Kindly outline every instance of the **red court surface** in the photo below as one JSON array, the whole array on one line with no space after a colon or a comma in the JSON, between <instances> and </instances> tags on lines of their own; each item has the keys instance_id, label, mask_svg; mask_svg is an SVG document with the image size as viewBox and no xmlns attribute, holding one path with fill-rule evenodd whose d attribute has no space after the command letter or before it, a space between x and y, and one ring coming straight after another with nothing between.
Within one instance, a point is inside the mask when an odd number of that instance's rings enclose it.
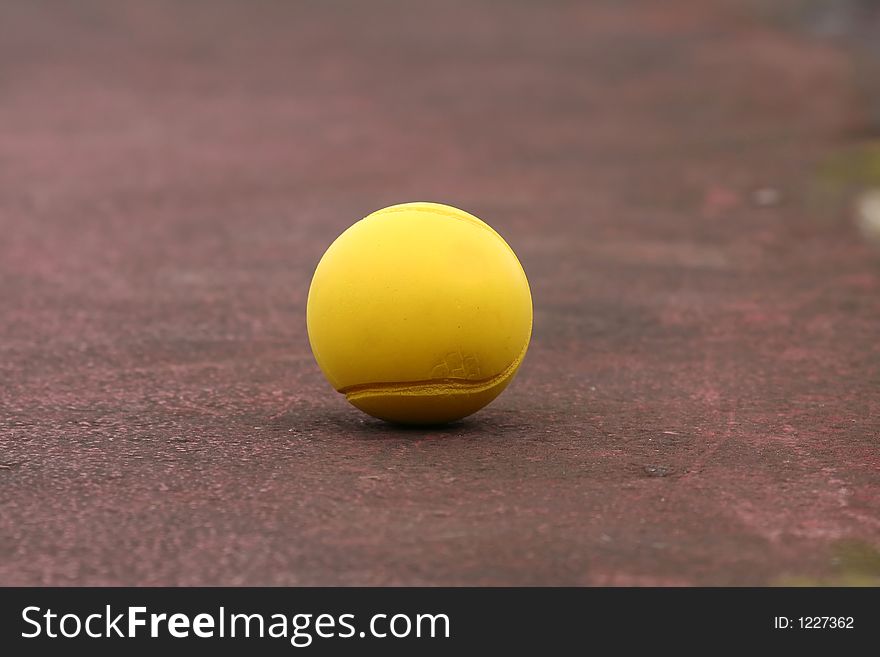
<instances>
[{"instance_id":1,"label":"red court surface","mask_svg":"<svg viewBox=\"0 0 880 657\"><path fill-rule=\"evenodd\" d=\"M825 15L810 2L676 0L672 2L25 2L0 5L0 585L739 585L880 583L880 252L853 220L859 194L880 183L880 118L872 44L880 42L880 20L866 3L850 2ZM466 208L495 227L516 250L530 279L535 309L533 342L517 379L490 408L447 428L402 429L362 416L325 382L311 355L305 329L305 300L311 274L324 249L346 226L379 207L408 200L433 200Z\"/></svg>"}]
</instances>

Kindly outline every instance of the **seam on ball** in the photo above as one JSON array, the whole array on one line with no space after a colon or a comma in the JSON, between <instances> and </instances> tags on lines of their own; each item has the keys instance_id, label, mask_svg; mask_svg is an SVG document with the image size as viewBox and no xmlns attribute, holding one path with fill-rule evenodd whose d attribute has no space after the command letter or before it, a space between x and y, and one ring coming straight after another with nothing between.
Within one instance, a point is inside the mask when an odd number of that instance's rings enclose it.
<instances>
[{"instance_id":1,"label":"seam on ball","mask_svg":"<svg viewBox=\"0 0 880 657\"><path fill-rule=\"evenodd\" d=\"M439 204L434 204L426 201L403 204L392 206L378 210L368 215L365 219L380 216L384 214L404 212L413 210L453 218L489 232L500 241L517 262L528 285L528 278L516 253L503 237L491 226L477 217L457 208L451 208L459 212L448 211L434 206Z\"/></svg>"},{"instance_id":2,"label":"seam on ball","mask_svg":"<svg viewBox=\"0 0 880 657\"><path fill-rule=\"evenodd\" d=\"M503 239L500 234L487 224L479 219L462 210L460 214L416 202L411 204L406 204L399 206L393 206L375 212L368 216L380 216L384 214L391 213L405 212L413 210L453 218L488 231L503 242L509 248L510 248Z\"/></svg>"},{"instance_id":3,"label":"seam on ball","mask_svg":"<svg viewBox=\"0 0 880 657\"><path fill-rule=\"evenodd\" d=\"M346 386L337 390L350 400L385 394L392 391L396 394L406 396L417 396L431 394L454 393L472 393L485 391L493 387L513 374L520 366L528 349L530 338L514 361L500 373L492 377L485 379L472 380L447 378L405 382L378 382Z\"/></svg>"}]
</instances>

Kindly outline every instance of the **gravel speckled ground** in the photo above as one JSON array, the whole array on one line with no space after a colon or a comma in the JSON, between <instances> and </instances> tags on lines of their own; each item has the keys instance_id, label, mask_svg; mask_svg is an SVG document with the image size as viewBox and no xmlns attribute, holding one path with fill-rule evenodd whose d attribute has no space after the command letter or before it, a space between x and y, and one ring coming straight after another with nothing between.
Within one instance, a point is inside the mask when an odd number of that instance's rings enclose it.
<instances>
[{"instance_id":1,"label":"gravel speckled ground","mask_svg":"<svg viewBox=\"0 0 880 657\"><path fill-rule=\"evenodd\" d=\"M391 2L274 3L4 2L0 10L0 584L428 584L723 585L791 582L878 583L880 535L880 257L853 224L849 200L880 176L880 146L870 140L859 69L843 35L825 36L759 10L768 2ZM406 200L434 200L464 207L494 225L517 251L531 280L536 312L532 347L515 383L486 411L444 429L400 430L360 415L327 385L313 361L305 334L304 307L310 274L327 244L352 222L379 207Z\"/></svg>"}]
</instances>

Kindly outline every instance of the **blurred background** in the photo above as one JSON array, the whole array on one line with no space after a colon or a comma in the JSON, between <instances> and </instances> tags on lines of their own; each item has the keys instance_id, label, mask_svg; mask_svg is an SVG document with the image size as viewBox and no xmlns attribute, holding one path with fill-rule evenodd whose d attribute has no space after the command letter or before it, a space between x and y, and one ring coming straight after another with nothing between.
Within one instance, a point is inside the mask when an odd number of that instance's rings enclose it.
<instances>
[{"instance_id":1,"label":"blurred background","mask_svg":"<svg viewBox=\"0 0 880 657\"><path fill-rule=\"evenodd\" d=\"M6 0L0 5L0 584L463 584L684 585L880 583L880 348L880 3L870 0L325 1L181 2ZM405 432L361 416L324 382L309 352L303 312L310 276L326 246L350 224L382 206L425 199L462 207L493 225L516 250L530 279L535 303L534 342L516 382L488 410L447 428Z\"/></svg>"}]
</instances>

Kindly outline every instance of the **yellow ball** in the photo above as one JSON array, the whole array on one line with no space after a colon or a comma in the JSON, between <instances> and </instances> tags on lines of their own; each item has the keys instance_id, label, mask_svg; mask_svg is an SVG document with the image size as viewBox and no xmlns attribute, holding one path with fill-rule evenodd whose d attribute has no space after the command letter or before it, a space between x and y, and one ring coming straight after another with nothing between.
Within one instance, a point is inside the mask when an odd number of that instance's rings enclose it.
<instances>
[{"instance_id":1,"label":"yellow ball","mask_svg":"<svg viewBox=\"0 0 880 657\"><path fill-rule=\"evenodd\" d=\"M315 359L329 382L356 407L377 418L407 424L443 423L473 414L497 397L513 378L526 353L532 328L532 302L527 278L514 252L494 229L467 212L441 204L419 202L392 206L375 212L351 226L333 242L319 262L310 287L307 305L307 329Z\"/></svg>"}]
</instances>

